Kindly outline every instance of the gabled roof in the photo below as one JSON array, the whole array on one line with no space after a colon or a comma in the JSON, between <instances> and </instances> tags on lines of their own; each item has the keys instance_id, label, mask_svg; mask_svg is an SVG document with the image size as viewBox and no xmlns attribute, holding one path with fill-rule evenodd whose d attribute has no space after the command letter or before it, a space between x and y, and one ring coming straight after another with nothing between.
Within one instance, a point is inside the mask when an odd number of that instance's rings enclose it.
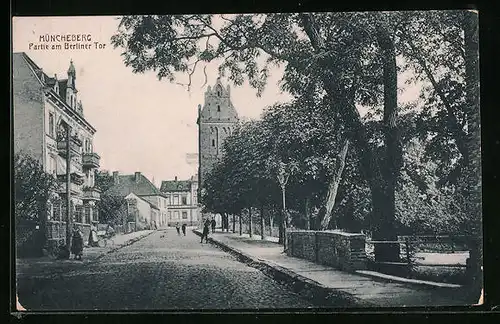
<instances>
[{"instance_id":1,"label":"gabled roof","mask_svg":"<svg viewBox=\"0 0 500 324\"><path fill-rule=\"evenodd\" d=\"M83 111L79 110L75 110L67 105L66 100L67 79L63 79L57 80L59 89L59 93L54 92L54 86L56 81L56 77L50 77L24 52L17 52L13 54L13 67L12 65L13 70L20 68L20 64L27 64L40 83L43 87L52 88L52 92L49 92L49 94L53 94L57 101L60 101L60 104L65 107L69 113L76 112L75 116L77 121L81 122L84 126L89 128L93 134L96 132L95 128L85 119L83 115Z\"/></svg>"},{"instance_id":2,"label":"gabled roof","mask_svg":"<svg viewBox=\"0 0 500 324\"><path fill-rule=\"evenodd\" d=\"M159 210L161 209L155 204L139 196L138 196L139 198L149 204L151 208Z\"/></svg>"},{"instance_id":3,"label":"gabled roof","mask_svg":"<svg viewBox=\"0 0 500 324\"><path fill-rule=\"evenodd\" d=\"M133 193L130 194L132 194L139 199L145 202L150 205L151 208L155 209L160 210L158 206L155 204L147 200L140 196ZM129 193L127 196L130 195Z\"/></svg>"},{"instance_id":4,"label":"gabled roof","mask_svg":"<svg viewBox=\"0 0 500 324\"><path fill-rule=\"evenodd\" d=\"M138 196L145 195L162 195L160 191L156 188L152 182L147 179L144 175L140 174L138 180L135 179L135 175L118 175L118 183L114 183L106 192L107 194L115 196L121 196L126 197L129 193L133 193Z\"/></svg>"},{"instance_id":5,"label":"gabled roof","mask_svg":"<svg viewBox=\"0 0 500 324\"><path fill-rule=\"evenodd\" d=\"M174 181L162 181L160 189L161 192L179 192L190 191L191 189L191 184L192 182L188 180L184 181L172 180Z\"/></svg>"}]
</instances>

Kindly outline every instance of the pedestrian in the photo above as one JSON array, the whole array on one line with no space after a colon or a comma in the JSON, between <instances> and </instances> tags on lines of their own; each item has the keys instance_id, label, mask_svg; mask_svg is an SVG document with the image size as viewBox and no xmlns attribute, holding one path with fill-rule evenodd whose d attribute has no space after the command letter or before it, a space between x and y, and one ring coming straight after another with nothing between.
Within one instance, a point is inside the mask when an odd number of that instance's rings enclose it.
<instances>
[{"instance_id":1,"label":"pedestrian","mask_svg":"<svg viewBox=\"0 0 500 324\"><path fill-rule=\"evenodd\" d=\"M182 225L182 232L185 237L186 235L186 225L184 222Z\"/></svg>"},{"instance_id":2,"label":"pedestrian","mask_svg":"<svg viewBox=\"0 0 500 324\"><path fill-rule=\"evenodd\" d=\"M180 235L180 228L179 223L176 223L176 230L178 235Z\"/></svg>"},{"instance_id":3,"label":"pedestrian","mask_svg":"<svg viewBox=\"0 0 500 324\"><path fill-rule=\"evenodd\" d=\"M200 244L201 243L203 242L203 238L205 238L207 244L208 242L208 237L210 225L211 224L210 220L207 219L204 224L203 231Z\"/></svg>"},{"instance_id":4,"label":"pedestrian","mask_svg":"<svg viewBox=\"0 0 500 324\"><path fill-rule=\"evenodd\" d=\"M216 232L215 231L216 226L216 222L214 218L212 218L211 223L212 233Z\"/></svg>"},{"instance_id":5,"label":"pedestrian","mask_svg":"<svg viewBox=\"0 0 500 324\"><path fill-rule=\"evenodd\" d=\"M79 229L75 227L73 231L71 249L71 251L74 255L74 259L77 260L82 260L83 248L83 236Z\"/></svg>"},{"instance_id":6,"label":"pedestrian","mask_svg":"<svg viewBox=\"0 0 500 324\"><path fill-rule=\"evenodd\" d=\"M95 247L98 246L97 229L96 223L94 222L91 226L89 237L88 245L91 247Z\"/></svg>"}]
</instances>

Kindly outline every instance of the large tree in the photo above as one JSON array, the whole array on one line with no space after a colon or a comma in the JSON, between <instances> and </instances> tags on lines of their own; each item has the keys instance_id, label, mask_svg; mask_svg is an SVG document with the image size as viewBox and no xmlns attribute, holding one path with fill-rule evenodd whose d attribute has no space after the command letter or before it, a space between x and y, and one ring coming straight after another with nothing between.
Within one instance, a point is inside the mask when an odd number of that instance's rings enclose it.
<instances>
[{"instance_id":1,"label":"large tree","mask_svg":"<svg viewBox=\"0 0 500 324\"><path fill-rule=\"evenodd\" d=\"M46 231L45 224L47 219L48 203L58 186L58 182L54 175L45 172L41 163L30 155L23 153L18 153L14 155L14 202L16 237L16 245L22 246L29 241L35 239L34 245L41 249L46 244ZM35 231L35 226L38 226L39 230Z\"/></svg>"},{"instance_id":2,"label":"large tree","mask_svg":"<svg viewBox=\"0 0 500 324\"><path fill-rule=\"evenodd\" d=\"M221 74L229 73L229 79L240 86L246 78L259 94L265 87L270 68L275 64L285 66L282 88L298 98L310 90L311 83L319 83L320 92L329 98L331 110L336 113L356 154L362 176L368 185L371 195L373 235L375 239L395 239L397 235L395 225L396 211L395 196L401 164L401 151L399 117L401 109L397 99L397 86L398 66L396 56L408 52L409 40L413 40L416 36L401 32L410 30L423 21L413 18L413 13L318 13L235 15L218 17L210 15L158 16L130 16L122 18L118 33L111 39L114 45L125 49L123 55L125 64L138 73L154 69L160 79L166 77L173 82L176 78L176 72L186 73L189 77L188 86L197 65L218 60ZM357 107L360 104L373 107L381 112L382 138L382 148L373 145L368 126L363 120ZM399 252L396 246L384 245L376 248L377 259L389 261L398 259ZM433 51L422 51L424 45L417 44L409 50L419 49L428 57L433 55Z\"/></svg>"}]
</instances>

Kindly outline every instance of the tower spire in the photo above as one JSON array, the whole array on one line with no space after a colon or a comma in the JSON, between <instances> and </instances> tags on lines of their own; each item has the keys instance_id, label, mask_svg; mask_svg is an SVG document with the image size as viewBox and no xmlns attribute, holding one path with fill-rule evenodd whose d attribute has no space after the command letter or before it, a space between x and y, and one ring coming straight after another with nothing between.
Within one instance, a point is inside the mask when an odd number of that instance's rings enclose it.
<instances>
[{"instance_id":1,"label":"tower spire","mask_svg":"<svg viewBox=\"0 0 500 324\"><path fill-rule=\"evenodd\" d=\"M74 89L76 85L76 70L73 63L73 62L72 58L70 61L70 65L67 72L68 76L68 86L72 86Z\"/></svg>"}]
</instances>

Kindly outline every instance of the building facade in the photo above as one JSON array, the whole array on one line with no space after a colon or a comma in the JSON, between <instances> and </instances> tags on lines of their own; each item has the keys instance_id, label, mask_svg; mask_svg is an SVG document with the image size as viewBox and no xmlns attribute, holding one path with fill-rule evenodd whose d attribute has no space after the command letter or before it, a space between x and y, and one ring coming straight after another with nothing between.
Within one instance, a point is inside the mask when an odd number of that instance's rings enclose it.
<instances>
[{"instance_id":1,"label":"building facade","mask_svg":"<svg viewBox=\"0 0 500 324\"><path fill-rule=\"evenodd\" d=\"M114 171L112 174L113 178L113 184L106 192L107 195L122 197L126 197L131 193L152 205L153 209L157 209L150 221L158 227L162 227L167 225L168 205L166 196L146 177L140 172L136 172L131 175L120 175L118 171ZM134 219L134 218L129 215L129 219Z\"/></svg>"},{"instance_id":2,"label":"building facade","mask_svg":"<svg viewBox=\"0 0 500 324\"><path fill-rule=\"evenodd\" d=\"M207 174L212 168L214 164L221 158L223 151L222 149L224 141L233 131L239 121L239 117L236 108L232 105L230 86L224 87L219 77L213 87L208 86L205 95L203 108L200 104L198 110L199 144L199 179L200 193L203 192L203 184ZM219 226L221 222L221 216L208 214L201 217L204 218L215 218Z\"/></svg>"},{"instance_id":3,"label":"building facade","mask_svg":"<svg viewBox=\"0 0 500 324\"><path fill-rule=\"evenodd\" d=\"M127 200L127 215L129 216L128 221L132 222L138 226L134 228L134 230L151 229L155 229L155 221L159 219L161 214L160 208L156 205L143 198L138 196L133 193L131 193L124 198Z\"/></svg>"},{"instance_id":4,"label":"building facade","mask_svg":"<svg viewBox=\"0 0 500 324\"><path fill-rule=\"evenodd\" d=\"M70 192L71 198L70 207L73 223L82 230L87 241L91 223L98 221L98 211L95 204L100 198L100 193L94 186L95 171L100 165L100 156L93 150L93 138L96 130L84 117L83 105L78 99L77 79L75 65L70 61L66 79L59 79L56 74L51 77L42 70L26 53L13 53L13 113L14 135L14 153L21 153L30 155L39 161L46 172L52 174L60 180L60 187L49 202L48 212L46 218L46 228L49 248L56 244L60 244L65 241L66 211L66 186L67 144L70 148ZM69 126L71 140L67 143L66 133Z\"/></svg>"},{"instance_id":5,"label":"building facade","mask_svg":"<svg viewBox=\"0 0 500 324\"><path fill-rule=\"evenodd\" d=\"M168 226L175 226L177 223L191 226L199 224L199 212L197 196L198 186L197 175L187 180L178 180L176 176L174 180L168 181L162 181L160 191L167 197L168 209Z\"/></svg>"}]
</instances>

